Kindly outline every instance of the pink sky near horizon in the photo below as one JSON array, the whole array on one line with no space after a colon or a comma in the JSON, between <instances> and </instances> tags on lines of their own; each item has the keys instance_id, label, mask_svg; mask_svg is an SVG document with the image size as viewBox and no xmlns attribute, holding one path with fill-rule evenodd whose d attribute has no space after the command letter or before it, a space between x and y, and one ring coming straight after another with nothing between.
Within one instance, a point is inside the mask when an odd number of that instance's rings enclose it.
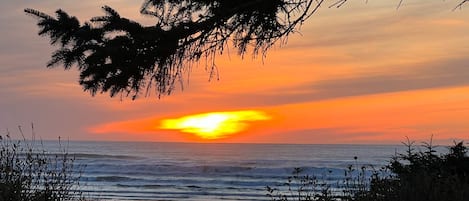
<instances>
[{"instance_id":1,"label":"pink sky near horizon","mask_svg":"<svg viewBox=\"0 0 469 201\"><path fill-rule=\"evenodd\" d=\"M119 11L123 16L150 24L152 19L138 15L140 2L104 1L84 1L80 4L54 0L45 2L20 1L13 3L0 2L0 26L8 28L0 30L0 85L0 128L3 133L7 129L14 133L18 124L24 127L33 122L36 128L35 132L45 139L54 139L58 136L77 140L205 142L191 134L158 129L159 122L164 119L209 112L248 110L258 110L269 114L273 118L267 121L252 122L247 130L211 142L242 143L378 143L396 144L408 137L419 141L430 139L431 135L437 142L446 143L456 140L469 140L469 41L468 4L460 10L451 11L458 1L417 0L405 1L400 9L396 10L397 2L368 1L348 2L340 9L323 7L304 24L300 34L295 34L290 37L287 44L272 48L264 59L253 59L247 54L243 60L232 51L217 58L220 80L209 81L209 75L202 64L193 68L184 83L184 90L177 89L172 95L157 99L155 95L133 101L127 99L109 98L108 93L92 97L77 84L78 74L77 70L45 69L46 63L54 49L48 45L47 39L37 36L37 29L35 20L23 14L22 9L29 7L52 14L57 8L62 8L82 20L101 14L100 5L108 5Z\"/></svg>"}]
</instances>

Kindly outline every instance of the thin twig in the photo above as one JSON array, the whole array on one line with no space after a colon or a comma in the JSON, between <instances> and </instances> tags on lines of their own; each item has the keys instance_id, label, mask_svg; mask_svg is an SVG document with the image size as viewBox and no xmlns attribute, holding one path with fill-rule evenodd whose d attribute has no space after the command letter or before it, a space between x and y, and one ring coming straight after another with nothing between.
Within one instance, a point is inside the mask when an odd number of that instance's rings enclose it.
<instances>
[{"instance_id":1,"label":"thin twig","mask_svg":"<svg viewBox=\"0 0 469 201\"><path fill-rule=\"evenodd\" d=\"M454 11L459 8L460 9L462 9L463 4L464 4L469 1L469 0L463 0L463 1L459 3L456 7L451 10Z\"/></svg>"}]
</instances>

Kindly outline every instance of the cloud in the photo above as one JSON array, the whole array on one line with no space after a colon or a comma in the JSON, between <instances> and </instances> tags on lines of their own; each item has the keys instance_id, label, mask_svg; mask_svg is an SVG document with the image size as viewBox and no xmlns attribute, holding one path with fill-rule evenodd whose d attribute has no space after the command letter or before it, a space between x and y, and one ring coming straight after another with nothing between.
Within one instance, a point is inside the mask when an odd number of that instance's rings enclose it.
<instances>
[{"instance_id":1,"label":"cloud","mask_svg":"<svg viewBox=\"0 0 469 201\"><path fill-rule=\"evenodd\" d=\"M276 133L270 133L262 136L265 141L271 143L296 143L301 142L307 144L313 144L322 143L326 144L330 143L337 144L358 143L357 139L367 139L379 141L382 141L381 137L386 134L377 131L375 132L367 131L361 132L357 132L349 131L348 128L320 128L316 129L305 129L275 132ZM396 143L396 141L389 141L386 143ZM366 140L361 140L362 144L366 142Z\"/></svg>"},{"instance_id":2,"label":"cloud","mask_svg":"<svg viewBox=\"0 0 469 201\"><path fill-rule=\"evenodd\" d=\"M397 4L393 2L380 1L370 2L366 4L360 1L356 2L347 2L342 8L336 9L330 9L324 8L318 13L309 19L312 23L306 24L298 41L288 45L284 48L315 47L343 47L349 45L357 45L362 46L364 42L372 42L387 43L390 41L398 41L406 38L410 38L424 37L429 34L428 30L430 29L434 31L438 30L434 22L458 22L462 21L466 18L462 14L460 19L447 19L436 18L435 15L441 13L446 13L452 10L451 3L443 3L431 1L420 0L420 2L413 1L412 4L403 5L400 9L396 11ZM447 17L458 17L453 15ZM435 20L427 20L435 18Z\"/></svg>"},{"instance_id":3,"label":"cloud","mask_svg":"<svg viewBox=\"0 0 469 201\"><path fill-rule=\"evenodd\" d=\"M462 140L467 139L463 133L455 133L451 131L442 131L435 133L430 132L426 129L416 128L394 127L374 129L370 129L347 127L328 127L330 128L302 129L267 133L258 137L260 141L271 143L299 143L297 142L308 144L357 144L355 143L365 144L369 143L376 144L399 144L407 139L405 137L410 137L412 141L420 142L427 141L433 137L434 143L451 144L455 139Z\"/></svg>"},{"instance_id":4,"label":"cloud","mask_svg":"<svg viewBox=\"0 0 469 201\"><path fill-rule=\"evenodd\" d=\"M463 59L455 61L447 62L437 64L427 64L423 67L417 67L415 71L405 72L397 74L392 74L388 75L384 74L359 76L350 78L329 80L325 80L313 83L309 86L302 86L305 88L310 88L314 90L317 97L330 98L353 96L357 96L384 93L415 90L434 88L448 87L469 85L469 72L468 67L469 59Z\"/></svg>"},{"instance_id":5,"label":"cloud","mask_svg":"<svg viewBox=\"0 0 469 201\"><path fill-rule=\"evenodd\" d=\"M356 75L351 77L317 80L304 84L286 87L280 87L272 91L258 93L238 94L238 98L232 101L247 104L253 104L257 106L276 105L299 103L305 102L318 101L356 96L360 96L418 90L464 86L469 85L469 59L465 58L447 61L431 62L414 65L404 66L399 68L403 72L387 71L387 69L393 69L393 66L382 67L383 71L380 73Z\"/></svg>"}]
</instances>

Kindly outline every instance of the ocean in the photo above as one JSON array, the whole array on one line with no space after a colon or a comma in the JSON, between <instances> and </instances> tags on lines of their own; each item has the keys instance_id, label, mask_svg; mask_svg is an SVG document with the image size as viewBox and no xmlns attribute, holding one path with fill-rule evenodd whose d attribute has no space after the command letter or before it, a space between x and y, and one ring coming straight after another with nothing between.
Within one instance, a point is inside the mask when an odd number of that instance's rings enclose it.
<instances>
[{"instance_id":1,"label":"ocean","mask_svg":"<svg viewBox=\"0 0 469 201\"><path fill-rule=\"evenodd\" d=\"M327 174L327 178L333 180L339 180L344 177L344 171L350 165L372 165L377 168L387 164L392 156L397 152L403 152L403 145L303 145L281 144L218 144L135 142L62 142L62 146L66 146L69 154L75 155L77 164L85 165L82 176L80 188L84 191L86 196L105 201L119 201L142 200L148 201L167 200L268 200L266 186L279 186L286 182L288 176L291 176L295 168L303 168L302 174L317 175ZM59 146L57 142L44 142L45 149L52 152L57 151Z\"/></svg>"}]
</instances>

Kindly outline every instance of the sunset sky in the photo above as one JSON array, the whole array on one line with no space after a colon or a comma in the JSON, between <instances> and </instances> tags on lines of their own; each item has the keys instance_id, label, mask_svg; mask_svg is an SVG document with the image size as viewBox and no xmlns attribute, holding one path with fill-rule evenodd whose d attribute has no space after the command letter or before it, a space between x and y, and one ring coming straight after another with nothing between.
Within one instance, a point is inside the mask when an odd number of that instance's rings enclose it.
<instances>
[{"instance_id":1,"label":"sunset sky","mask_svg":"<svg viewBox=\"0 0 469 201\"><path fill-rule=\"evenodd\" d=\"M456 0L404 0L403 5L396 11L398 0L392 1L373 0L349 1L340 8L328 8L324 6L303 25L299 34L291 35L287 44L272 48L265 58L253 59L248 55L242 60L234 50L218 57L217 62L220 80L209 80L209 74L203 64L193 67L189 76L185 77L183 90L178 86L173 94L159 99L155 95L133 101L129 99L110 98L108 94L101 94L93 97L78 84L78 70L65 71L61 68L47 69L46 64L54 50L48 43L48 39L37 35L38 30L35 19L22 13L24 8L32 8L51 14L59 7L83 21L103 13L99 7L107 5L119 11L122 16L148 24L153 23L151 18L141 16L138 12L142 1L120 1L114 0L92 1L19 1L0 1L0 130L3 135L8 129L13 135L17 135L17 126L22 125L28 136L31 122L35 124L35 133L45 139L67 138L74 140L204 142L256 143L398 143L407 137L418 141L430 139L431 135L437 142L447 143L457 139L469 140L469 3L461 9L452 10L460 2ZM224 133L222 138L210 139L176 129L166 129L161 122L182 118L186 116L220 112L240 115L239 111L257 111L231 120L239 130Z\"/></svg>"}]
</instances>

